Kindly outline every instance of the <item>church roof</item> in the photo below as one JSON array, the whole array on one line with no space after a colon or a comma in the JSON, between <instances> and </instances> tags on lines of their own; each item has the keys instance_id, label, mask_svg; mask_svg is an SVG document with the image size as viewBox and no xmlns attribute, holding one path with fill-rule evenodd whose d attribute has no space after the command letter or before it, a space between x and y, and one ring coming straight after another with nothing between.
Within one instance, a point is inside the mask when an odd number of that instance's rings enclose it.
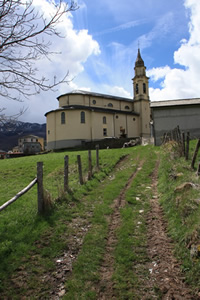
<instances>
[{"instance_id":1,"label":"church roof","mask_svg":"<svg viewBox=\"0 0 200 300\"><path fill-rule=\"evenodd\" d=\"M87 95L95 97L102 97L104 98L120 100L129 101L133 102L133 99L129 98L128 98L117 96L110 95L93 92L80 90L74 90L68 93L64 94L63 94L56 98L59 100L60 97L67 95L76 94Z\"/></svg>"},{"instance_id":2,"label":"church roof","mask_svg":"<svg viewBox=\"0 0 200 300\"><path fill-rule=\"evenodd\" d=\"M190 99L181 99L171 100L159 101L155 101L151 102L150 106L152 107L150 108L155 108L166 107L175 106L192 105L200 105L200 98L192 98Z\"/></svg>"},{"instance_id":3,"label":"church roof","mask_svg":"<svg viewBox=\"0 0 200 300\"><path fill-rule=\"evenodd\" d=\"M144 62L142 58L140 53L140 49L138 49L138 53L137 58L135 64L136 67L139 67L144 66Z\"/></svg>"}]
</instances>

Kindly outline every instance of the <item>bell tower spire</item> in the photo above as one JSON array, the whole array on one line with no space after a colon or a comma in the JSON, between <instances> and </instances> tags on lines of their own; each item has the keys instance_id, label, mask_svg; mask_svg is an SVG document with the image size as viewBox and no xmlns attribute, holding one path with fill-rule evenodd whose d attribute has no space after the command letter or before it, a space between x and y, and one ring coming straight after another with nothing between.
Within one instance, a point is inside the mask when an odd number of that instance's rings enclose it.
<instances>
[{"instance_id":1,"label":"bell tower spire","mask_svg":"<svg viewBox=\"0 0 200 300\"><path fill-rule=\"evenodd\" d=\"M135 71L135 75L133 79L132 78L133 82L134 99L133 100L135 113L136 112L140 114L140 120L139 124L140 130L140 136L143 137L149 137L150 135L150 111L149 90L149 79L146 75L146 68L140 52L140 48L138 46L138 51L134 69Z\"/></svg>"},{"instance_id":2,"label":"bell tower spire","mask_svg":"<svg viewBox=\"0 0 200 300\"><path fill-rule=\"evenodd\" d=\"M135 73L135 77L133 78L134 94L134 100L138 100L143 99L149 100L149 88L148 79L149 79L146 75L146 68L144 64L144 62L141 56L140 49L139 47L137 57L135 63L135 68L134 66Z\"/></svg>"}]
</instances>

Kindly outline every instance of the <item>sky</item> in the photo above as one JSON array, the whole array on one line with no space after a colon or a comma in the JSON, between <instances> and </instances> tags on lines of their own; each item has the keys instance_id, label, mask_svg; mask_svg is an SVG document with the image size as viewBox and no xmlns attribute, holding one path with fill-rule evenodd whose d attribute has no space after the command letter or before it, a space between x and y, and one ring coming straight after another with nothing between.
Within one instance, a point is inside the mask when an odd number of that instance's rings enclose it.
<instances>
[{"instance_id":1,"label":"sky","mask_svg":"<svg viewBox=\"0 0 200 300\"><path fill-rule=\"evenodd\" d=\"M52 44L50 50L57 52L48 59L43 59L37 63L39 75L45 76L51 79L55 77L59 79L69 72L68 78L69 82L59 86L55 91L42 92L27 99L22 103L0 98L0 107L6 107L5 114L11 115L16 113L23 107L26 111L18 120L27 122L46 123L45 113L58 108L58 96L77 89L125 97L133 99L133 88L132 79L134 75L134 66L139 46L146 67L149 80L150 101L156 101L176 99L200 98L200 83L199 79L200 69L200 0L123 0L76 0L79 7L75 12L69 13L63 17L62 22L57 26L64 38L49 37ZM47 17L53 8L51 3L47 0L33 0L33 5Z\"/></svg>"}]
</instances>

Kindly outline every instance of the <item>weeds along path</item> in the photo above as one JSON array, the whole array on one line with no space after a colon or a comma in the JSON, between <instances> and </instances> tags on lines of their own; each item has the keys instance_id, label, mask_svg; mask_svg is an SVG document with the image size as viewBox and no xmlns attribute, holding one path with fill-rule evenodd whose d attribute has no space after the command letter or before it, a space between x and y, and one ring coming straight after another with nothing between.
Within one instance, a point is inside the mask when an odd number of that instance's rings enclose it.
<instances>
[{"instance_id":1,"label":"weeds along path","mask_svg":"<svg viewBox=\"0 0 200 300\"><path fill-rule=\"evenodd\" d=\"M70 202L68 207L65 208L73 211L66 220L65 218L56 224L37 241L33 245L34 250L29 253L28 257L24 257L21 265L8 279L6 283L6 288L4 291L0 291L0 299L12 299L12 295L15 295L15 299L42 299L50 299L55 300L59 299L65 295L66 291L65 284L69 280L73 273L73 265L76 261L82 247L84 238L90 230L92 226L91 220L96 206L100 205L102 196L96 194L96 198L93 196L92 200L88 200L88 195L87 195L79 201ZM135 159L131 159L128 155L122 157L116 165L114 170L108 177L108 179L100 183L100 189L102 193L105 186L105 181L108 181L108 185L113 182L116 172L126 170L126 168L130 168L130 163L134 163ZM60 243L60 242L65 244L65 249L58 257L48 258L52 246L52 248L56 247L56 243ZM56 238L54 236L54 231L58 232ZM77 210L75 206L79 206Z\"/></svg>"},{"instance_id":2,"label":"weeds along path","mask_svg":"<svg viewBox=\"0 0 200 300\"><path fill-rule=\"evenodd\" d=\"M180 266L173 254L173 247L172 242L167 235L167 226L162 209L158 202L159 196L157 190L158 176L158 172L159 162L157 165L152 175L152 188L153 196L150 200L150 208L149 212L147 216L147 235L148 241L147 250L151 263L147 264L148 268L150 272L150 282L147 283L156 291L157 297L159 296L159 299L170 299L168 300L177 299L195 299L191 296L190 291L186 285L185 285L183 276L180 270ZM148 299L149 294L147 293L143 299Z\"/></svg>"},{"instance_id":3,"label":"weeds along path","mask_svg":"<svg viewBox=\"0 0 200 300\"><path fill-rule=\"evenodd\" d=\"M131 186L132 182L137 174L142 168L143 163L144 165L144 160L142 160L134 173L130 177L127 182L125 186L121 191L119 197L116 198L112 204L113 212L109 219L109 227L105 251L104 258L100 271L100 281L98 282L97 293L97 299L107 300L108 299L112 299L114 296L114 290L112 278L114 271L114 258L113 254L116 246L117 241L116 232L117 229L120 225L121 221L121 217L120 210L126 205L125 194Z\"/></svg>"}]
</instances>

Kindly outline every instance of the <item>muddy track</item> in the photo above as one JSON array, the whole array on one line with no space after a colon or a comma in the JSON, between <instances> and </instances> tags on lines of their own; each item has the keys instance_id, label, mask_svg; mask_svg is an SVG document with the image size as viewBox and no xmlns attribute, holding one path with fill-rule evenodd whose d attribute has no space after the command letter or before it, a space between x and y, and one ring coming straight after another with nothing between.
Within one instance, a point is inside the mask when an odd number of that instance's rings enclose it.
<instances>
[{"instance_id":1,"label":"muddy track","mask_svg":"<svg viewBox=\"0 0 200 300\"><path fill-rule=\"evenodd\" d=\"M130 188L132 182L137 174L141 169L144 162L145 161L141 161L138 167L134 173L130 177L125 186L121 191L119 197L115 199L112 206L113 209L113 213L110 218L109 223L109 228L104 258L100 271L100 280L98 284L97 291L97 299L106 300L115 298L114 295L112 277L114 270L114 259L113 254L117 241L116 234L116 230L120 225L120 209L124 207L126 203L125 199L125 195L126 191Z\"/></svg>"},{"instance_id":2,"label":"muddy track","mask_svg":"<svg viewBox=\"0 0 200 300\"><path fill-rule=\"evenodd\" d=\"M147 229L148 247L147 249L149 258L151 262L147 266L149 270L150 274L150 280L147 284L149 289L151 284L151 290L157 290L157 299L169 300L176 299L197 299L192 296L189 289L184 282L184 277L180 270L180 266L173 254L173 245L170 239L167 234L167 226L162 209L159 203L159 197L157 189L158 177L158 171L159 163L158 161L156 167L152 175L152 188L153 196L150 202L150 210L147 216ZM149 292L141 298L144 299L149 299ZM152 294L152 299L155 298Z\"/></svg>"}]
</instances>

